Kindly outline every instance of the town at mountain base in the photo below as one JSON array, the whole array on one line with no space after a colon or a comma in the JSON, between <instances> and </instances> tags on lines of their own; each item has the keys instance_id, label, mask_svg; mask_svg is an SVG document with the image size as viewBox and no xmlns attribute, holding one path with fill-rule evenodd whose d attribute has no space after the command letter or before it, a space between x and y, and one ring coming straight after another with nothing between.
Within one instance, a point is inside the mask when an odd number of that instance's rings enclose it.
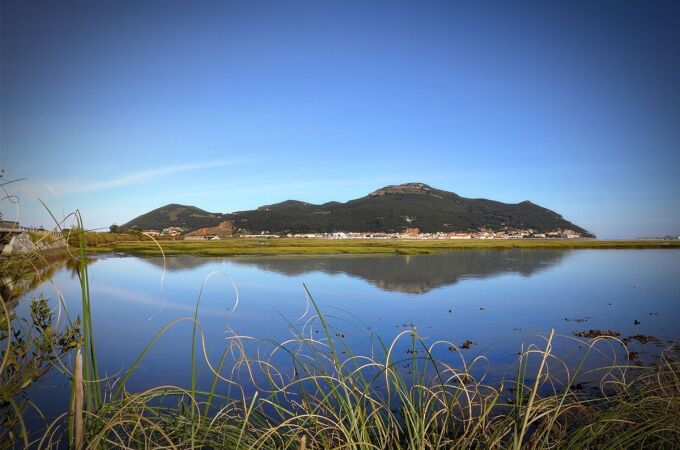
<instances>
[{"instance_id":1,"label":"town at mountain base","mask_svg":"<svg viewBox=\"0 0 680 450\"><path fill-rule=\"evenodd\" d=\"M193 206L170 204L143 214L120 227L164 234L183 235L187 238L202 239L234 235L249 236L256 235L300 237L381 237L466 239L471 238L593 238L593 234L563 218L560 214L527 201L511 204L485 199L464 198L452 192L436 189L422 183L408 183L383 187L366 196L343 203L334 201L318 205L294 200L262 206L254 210L225 213L212 213Z\"/></svg>"}]
</instances>

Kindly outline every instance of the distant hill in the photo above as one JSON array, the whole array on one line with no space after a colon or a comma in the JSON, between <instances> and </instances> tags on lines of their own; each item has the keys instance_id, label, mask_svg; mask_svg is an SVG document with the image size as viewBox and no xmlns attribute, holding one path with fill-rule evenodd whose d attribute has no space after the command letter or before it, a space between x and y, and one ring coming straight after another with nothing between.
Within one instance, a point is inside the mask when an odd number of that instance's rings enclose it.
<instances>
[{"instance_id":1,"label":"distant hill","mask_svg":"<svg viewBox=\"0 0 680 450\"><path fill-rule=\"evenodd\" d=\"M175 204L169 204L139 216L123 225L122 228L135 228L141 230L161 230L168 227L181 227L190 230L205 227L215 226L225 219L225 215L218 213L211 213L194 206Z\"/></svg>"},{"instance_id":2,"label":"distant hill","mask_svg":"<svg viewBox=\"0 0 680 450\"><path fill-rule=\"evenodd\" d=\"M484 228L495 230L510 228L532 228L542 233L556 229L570 229L587 236L593 236L582 228L566 220L558 213L526 201L514 205L491 200L464 198L454 193L436 189L422 183L408 183L380 188L366 196L345 203L331 202L319 205L292 200L260 207L254 210L236 212L229 214L213 214L191 206L172 204L157 209L134 219L123 226L141 229L160 229L171 226L180 226L189 230L216 225L225 220L232 220L234 228L254 233L265 231L273 233L300 233L345 231L398 232L410 228L418 228L423 232L478 230Z\"/></svg>"}]
</instances>

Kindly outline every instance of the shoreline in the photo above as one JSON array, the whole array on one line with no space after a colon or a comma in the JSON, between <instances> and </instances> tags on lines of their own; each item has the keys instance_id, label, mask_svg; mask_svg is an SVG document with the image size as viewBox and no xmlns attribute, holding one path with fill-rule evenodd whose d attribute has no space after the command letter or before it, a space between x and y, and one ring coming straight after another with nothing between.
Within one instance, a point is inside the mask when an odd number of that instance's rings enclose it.
<instances>
[{"instance_id":1,"label":"shoreline","mask_svg":"<svg viewBox=\"0 0 680 450\"><path fill-rule=\"evenodd\" d=\"M391 254L412 255L436 254L454 250L469 249L572 249L680 249L680 241L662 240L559 240L552 239L464 240L436 240L332 239L298 239L292 238L270 239L244 239L235 238L213 241L153 241L126 241L108 242L101 246L87 246L87 253L120 253L140 256L181 255L212 256L258 256L285 255L289 256L336 255L387 255Z\"/></svg>"}]
</instances>

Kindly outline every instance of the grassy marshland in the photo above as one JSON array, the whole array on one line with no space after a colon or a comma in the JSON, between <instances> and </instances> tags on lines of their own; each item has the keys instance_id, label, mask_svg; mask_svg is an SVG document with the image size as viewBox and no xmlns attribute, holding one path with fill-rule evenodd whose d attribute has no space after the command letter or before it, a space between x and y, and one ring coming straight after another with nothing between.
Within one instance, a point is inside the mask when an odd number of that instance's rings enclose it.
<instances>
[{"instance_id":1,"label":"grassy marshland","mask_svg":"<svg viewBox=\"0 0 680 450\"><path fill-rule=\"evenodd\" d=\"M120 448L220 448L311 449L347 448L358 449L546 448L674 448L680 438L680 363L675 356L665 355L655 367L633 368L617 365L595 372L602 383L598 394L584 394L570 382L584 370L578 366L561 382L564 367L552 350L553 335L548 335L543 348L530 348L519 357L518 370L514 379L493 384L471 374L476 365L484 363L479 359L466 363L452 343L439 343L453 348L449 360L436 360L431 354L433 346L425 345L414 330L404 331L394 342L385 344L377 355L351 355L341 339L335 339L335 332L317 312L316 319L322 324L324 336L317 339L303 332L276 349L288 354L295 369L278 368L265 358L256 358L245 350L246 337L229 336L221 359L209 362L201 356L205 369L214 374L211 389L202 391L194 387L159 386L143 392L127 393L123 383L112 387L100 402L89 402L85 391L82 432L71 428L75 445L81 432L83 443L92 449L104 445ZM51 424L41 437L41 444L47 448L66 438L67 416ZM413 350L407 356L395 354L396 340L410 341ZM196 354L205 354L200 330L196 334ZM249 382L257 386L254 393L246 394ZM134 375L133 365L119 383ZM73 422L79 421L79 413L72 409ZM592 341L583 345L595 347Z\"/></svg>"},{"instance_id":2,"label":"grassy marshland","mask_svg":"<svg viewBox=\"0 0 680 450\"><path fill-rule=\"evenodd\" d=\"M587 249L631 249L654 248L680 248L680 241L644 240L621 241L591 240L515 240L405 240L349 239L341 240L280 238L276 239L263 239L237 238L212 241L166 240L156 243L144 235L133 240L101 238L103 242L88 244L87 252L119 252L139 255L156 256L161 254L160 244L165 255L187 254L213 256L304 254L316 255L333 254L430 254L457 249L499 249L522 248Z\"/></svg>"},{"instance_id":3,"label":"grassy marshland","mask_svg":"<svg viewBox=\"0 0 680 450\"><path fill-rule=\"evenodd\" d=\"M58 330L43 300L36 303L33 322L19 322L2 302L1 334L0 448L173 448L342 449L563 448L675 448L680 440L680 355L670 347L653 366L641 367L614 359L604 367L593 370L587 360L614 347L626 350L622 342L612 337L574 340L574 347L581 345L580 360L569 366L552 350L556 339L567 339L547 333L542 345L525 348L518 357L515 374L502 381L492 381L484 376L485 358L465 359L465 351L452 342L426 343L414 328L406 328L389 343L369 335L375 350L369 354L353 354L344 339L344 334L327 321L308 292L308 313L290 326L295 335L283 343L261 342L266 354L251 351L258 338L227 334L219 359L210 359L198 316L200 296L193 317L180 318L161 328L135 362L113 378L105 378L97 368L96 334L91 316L85 235L77 232L78 252L73 254L73 270L80 280L83 316ZM170 328L183 321L193 322L192 353L187 358L191 381L188 386L160 386L141 392L128 392L126 383L135 373L148 350ZM29 429L23 415L36 409L24 396L22 391L45 374L44 366L62 373L71 382L71 400L57 418L46 418L40 429ZM319 245L333 251L338 241L304 241L298 245L317 251ZM445 250L447 242L399 242L404 248L429 249L432 243ZM390 242L340 242L355 248L389 248ZM202 389L196 381L200 370L213 374L210 386ZM581 390L578 381L585 377L595 380L595 391ZM29 341L16 339L16 331L29 326ZM191 248L192 242L168 242L168 247ZM278 246L284 241L269 242L275 250L301 247ZM275 364L275 356L285 355L285 366ZM209 243L199 242L195 248L200 253ZM253 246L262 241L233 241ZM513 240L506 245L525 244Z\"/></svg>"}]
</instances>

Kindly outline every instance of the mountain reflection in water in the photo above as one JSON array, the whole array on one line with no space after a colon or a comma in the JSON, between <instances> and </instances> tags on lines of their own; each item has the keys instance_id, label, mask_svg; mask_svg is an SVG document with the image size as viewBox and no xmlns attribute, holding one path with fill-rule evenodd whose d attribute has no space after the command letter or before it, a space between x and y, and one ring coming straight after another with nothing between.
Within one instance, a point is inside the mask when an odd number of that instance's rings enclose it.
<instances>
[{"instance_id":1,"label":"mountain reflection in water","mask_svg":"<svg viewBox=\"0 0 680 450\"><path fill-rule=\"evenodd\" d=\"M554 266L562 261L571 252L562 250L524 249L509 249L505 250L458 250L432 255L358 256L280 256L236 257L228 259L231 264L253 266L262 270L293 276L314 272L321 272L332 275L343 274L363 279L384 290L412 294L422 294L439 287L454 284L463 279L474 278L485 278L508 273L517 273L527 276ZM165 264L167 271L178 271L192 269L205 264L213 263L215 258L188 256L167 257ZM162 267L164 261L160 258L146 258L147 262Z\"/></svg>"}]
</instances>

